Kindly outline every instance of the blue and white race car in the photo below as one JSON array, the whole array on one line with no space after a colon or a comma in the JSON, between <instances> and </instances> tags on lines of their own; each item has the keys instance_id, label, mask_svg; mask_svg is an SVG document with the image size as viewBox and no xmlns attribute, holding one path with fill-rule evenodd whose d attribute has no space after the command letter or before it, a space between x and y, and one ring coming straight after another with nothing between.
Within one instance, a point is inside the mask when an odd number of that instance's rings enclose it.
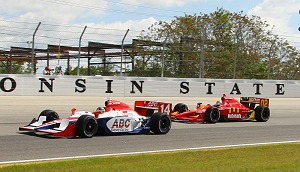
<instances>
[{"instance_id":1,"label":"blue and white race car","mask_svg":"<svg viewBox=\"0 0 300 172\"><path fill-rule=\"evenodd\" d=\"M65 119L59 118L59 116L54 110L46 110L42 111L37 119L34 118L28 125L22 126L19 127L19 131L29 131L51 135L57 137L79 137L90 138L96 135L134 134L153 132L155 134L167 134L171 128L171 120L169 116L169 110L173 104L169 103L150 101L136 101L135 104L134 110L128 105L120 101L112 100L105 100L105 108L99 107L95 112L77 111L74 107L71 111L71 115Z\"/></svg>"}]
</instances>

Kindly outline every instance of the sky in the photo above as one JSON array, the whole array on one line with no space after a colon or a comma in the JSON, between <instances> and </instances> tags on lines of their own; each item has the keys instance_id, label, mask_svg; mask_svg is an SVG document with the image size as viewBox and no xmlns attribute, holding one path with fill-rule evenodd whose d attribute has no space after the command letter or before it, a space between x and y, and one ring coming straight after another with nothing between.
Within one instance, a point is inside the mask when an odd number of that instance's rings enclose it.
<instances>
[{"instance_id":1,"label":"sky","mask_svg":"<svg viewBox=\"0 0 300 172\"><path fill-rule=\"evenodd\" d=\"M69 46L78 46L79 37L83 31L85 26L87 26L82 38L82 46L86 46L88 41L111 43L115 43L120 44L127 30L129 30L124 43L131 43L132 39L136 38L152 24L159 21L171 21L177 16L183 16L186 14L191 14L210 13L215 11L219 8L223 8L231 12L242 12L248 16L255 15L260 17L273 27L273 33L282 38L286 39L300 51L300 32L298 29L300 26L300 0L198 0L83 0L0 0L0 38L0 49L8 50L11 47L18 46L25 47L29 47L36 28L35 48L45 48L49 44L57 44ZM38 27L39 21L42 24ZM40 66L45 65L40 62Z\"/></svg>"}]
</instances>

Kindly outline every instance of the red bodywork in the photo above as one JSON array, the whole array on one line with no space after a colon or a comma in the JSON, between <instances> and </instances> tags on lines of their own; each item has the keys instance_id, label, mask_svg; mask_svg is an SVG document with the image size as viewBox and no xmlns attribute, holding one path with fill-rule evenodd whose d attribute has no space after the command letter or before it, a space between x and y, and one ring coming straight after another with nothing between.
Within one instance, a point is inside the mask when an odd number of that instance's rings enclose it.
<instances>
[{"instance_id":1,"label":"red bodywork","mask_svg":"<svg viewBox=\"0 0 300 172\"><path fill-rule=\"evenodd\" d=\"M220 112L221 118L221 120L230 121L252 120L256 119L255 118L255 107L258 105L266 107L269 107L269 99L265 98L246 97L242 97L238 100L232 97L224 95L221 98L221 105L217 106Z\"/></svg>"},{"instance_id":2,"label":"red bodywork","mask_svg":"<svg viewBox=\"0 0 300 172\"><path fill-rule=\"evenodd\" d=\"M143 116L150 116L155 112L160 112L170 114L170 113L172 109L172 104L170 103L161 102L153 101L143 101L139 100L141 101L135 101L134 108L134 110L138 113Z\"/></svg>"},{"instance_id":3,"label":"red bodywork","mask_svg":"<svg viewBox=\"0 0 300 172\"><path fill-rule=\"evenodd\" d=\"M192 122L196 122L203 123L205 122L205 113L207 108L211 107L211 105L209 104L206 105L198 104L196 108L197 109L192 110L188 110L184 112L180 113L177 111L175 111L171 113L170 114L171 119L178 120L184 120Z\"/></svg>"}]
</instances>

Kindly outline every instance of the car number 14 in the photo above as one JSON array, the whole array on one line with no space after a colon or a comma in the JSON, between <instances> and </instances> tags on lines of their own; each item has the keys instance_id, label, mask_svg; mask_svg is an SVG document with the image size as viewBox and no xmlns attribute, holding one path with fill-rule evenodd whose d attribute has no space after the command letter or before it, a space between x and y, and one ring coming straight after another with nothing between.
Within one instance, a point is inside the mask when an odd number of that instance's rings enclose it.
<instances>
[{"instance_id":1,"label":"car number 14","mask_svg":"<svg viewBox=\"0 0 300 172\"><path fill-rule=\"evenodd\" d=\"M171 111L171 107L170 109L171 104L163 104L160 106L160 111L163 113L167 113L168 115Z\"/></svg>"}]
</instances>

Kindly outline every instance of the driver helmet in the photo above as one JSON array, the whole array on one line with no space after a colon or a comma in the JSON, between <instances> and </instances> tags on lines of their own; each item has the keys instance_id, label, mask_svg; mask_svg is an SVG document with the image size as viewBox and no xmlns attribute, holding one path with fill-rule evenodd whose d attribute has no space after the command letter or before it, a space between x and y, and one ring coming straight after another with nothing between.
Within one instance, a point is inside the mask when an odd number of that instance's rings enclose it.
<instances>
[{"instance_id":1,"label":"driver helmet","mask_svg":"<svg viewBox=\"0 0 300 172\"><path fill-rule=\"evenodd\" d=\"M197 104L197 108L201 107L202 106L202 102L198 102Z\"/></svg>"},{"instance_id":2,"label":"driver helmet","mask_svg":"<svg viewBox=\"0 0 300 172\"><path fill-rule=\"evenodd\" d=\"M217 100L216 103L216 105L221 105L221 101L219 100Z\"/></svg>"},{"instance_id":3,"label":"driver helmet","mask_svg":"<svg viewBox=\"0 0 300 172\"><path fill-rule=\"evenodd\" d=\"M102 107L99 107L95 110L98 111L104 112L106 110Z\"/></svg>"}]
</instances>

